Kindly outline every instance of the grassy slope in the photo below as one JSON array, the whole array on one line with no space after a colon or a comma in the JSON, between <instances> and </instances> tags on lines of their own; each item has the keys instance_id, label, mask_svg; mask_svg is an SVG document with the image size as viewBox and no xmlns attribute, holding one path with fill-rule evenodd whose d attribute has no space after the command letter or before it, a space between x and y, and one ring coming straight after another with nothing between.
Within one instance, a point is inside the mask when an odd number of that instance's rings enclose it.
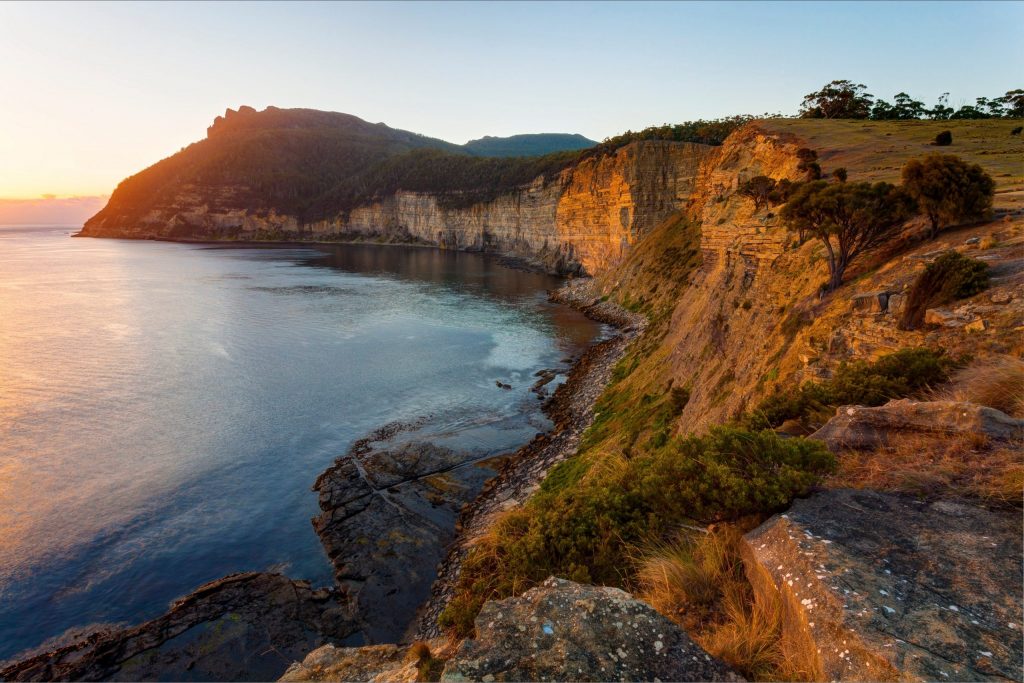
<instances>
[{"instance_id":1,"label":"grassy slope","mask_svg":"<svg viewBox=\"0 0 1024 683\"><path fill-rule=\"evenodd\" d=\"M1000 119L944 121L834 121L815 119L771 119L758 122L763 129L779 134L796 136L808 147L817 151L823 170L827 173L838 167L845 167L853 180L899 182L901 168L909 160L933 152L956 155L972 163L980 164L995 179L997 186L995 209L1024 209L1024 139L1021 135L1011 136L1010 131L1023 123L1020 119ZM931 144L937 134L947 130L953 134L953 144L939 148Z\"/></svg>"}]
</instances>

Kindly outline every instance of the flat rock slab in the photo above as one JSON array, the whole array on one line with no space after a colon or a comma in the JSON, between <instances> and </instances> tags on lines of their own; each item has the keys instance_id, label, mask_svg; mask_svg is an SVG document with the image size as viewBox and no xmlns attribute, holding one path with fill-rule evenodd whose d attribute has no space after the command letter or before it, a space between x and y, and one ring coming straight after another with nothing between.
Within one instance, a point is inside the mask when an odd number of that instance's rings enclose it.
<instances>
[{"instance_id":1,"label":"flat rock slab","mask_svg":"<svg viewBox=\"0 0 1024 683\"><path fill-rule=\"evenodd\" d=\"M307 582L293 581L280 574L247 573L228 576L205 585L174 603L167 614L133 628L104 630L53 651L32 657L0 670L0 680L138 680L225 681L272 680L283 673L289 664L323 643L342 639L357 628L345 609L336 603L328 590L312 590Z\"/></svg>"},{"instance_id":2,"label":"flat rock slab","mask_svg":"<svg viewBox=\"0 0 1024 683\"><path fill-rule=\"evenodd\" d=\"M1024 439L1024 420L1011 417L995 409L968 402L946 401L916 401L909 399L892 400L880 407L841 406L834 417L809 437L823 441L832 450L873 448L889 443L893 437L905 438L909 435L939 436L972 434L983 438L1004 441Z\"/></svg>"},{"instance_id":3,"label":"flat rock slab","mask_svg":"<svg viewBox=\"0 0 1024 683\"><path fill-rule=\"evenodd\" d=\"M678 627L645 604L618 589L583 585L560 579L550 578L542 584L518 597L486 603L475 621L477 638L464 642L445 668L441 681L732 681L741 680L723 663L711 657Z\"/></svg>"},{"instance_id":4,"label":"flat rock slab","mask_svg":"<svg viewBox=\"0 0 1024 683\"><path fill-rule=\"evenodd\" d=\"M785 627L800 632L816 651L825 680L916 680L949 681L1022 680L1022 573L1021 512L1004 513L952 502L926 502L902 496L868 491L832 490L795 502L787 513L772 518L746 536L756 575L766 578L790 608ZM755 575L755 592L766 588Z\"/></svg>"},{"instance_id":5,"label":"flat rock slab","mask_svg":"<svg viewBox=\"0 0 1024 683\"><path fill-rule=\"evenodd\" d=\"M359 621L364 642L391 642L403 639L418 607L427 599L446 547L455 535L455 525L460 509L474 498L483 485L494 473L484 459L493 454L458 451L423 440L398 440L405 435L405 426L390 426L358 442L319 477L313 488L319 495L320 514L313 519L313 525L333 565L336 583L345 591Z\"/></svg>"}]
</instances>

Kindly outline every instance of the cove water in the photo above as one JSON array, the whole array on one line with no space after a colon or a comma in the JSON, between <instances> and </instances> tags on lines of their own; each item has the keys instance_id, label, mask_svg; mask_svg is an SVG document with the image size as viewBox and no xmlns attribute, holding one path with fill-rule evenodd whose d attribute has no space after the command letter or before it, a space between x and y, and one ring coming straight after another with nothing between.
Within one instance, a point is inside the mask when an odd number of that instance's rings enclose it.
<instances>
[{"instance_id":1,"label":"cove water","mask_svg":"<svg viewBox=\"0 0 1024 683\"><path fill-rule=\"evenodd\" d=\"M355 440L387 422L427 418L443 430L486 435L488 448L513 450L543 428L539 401L529 390L535 372L579 353L601 334L601 327L572 310L546 302L545 291L559 285L556 278L509 268L484 255L388 246L236 247L72 238L67 227L0 227L0 661L74 629L101 623L135 624L163 613L172 600L231 572L271 569L326 586L332 570L309 521L318 509L310 485Z\"/></svg>"}]
</instances>

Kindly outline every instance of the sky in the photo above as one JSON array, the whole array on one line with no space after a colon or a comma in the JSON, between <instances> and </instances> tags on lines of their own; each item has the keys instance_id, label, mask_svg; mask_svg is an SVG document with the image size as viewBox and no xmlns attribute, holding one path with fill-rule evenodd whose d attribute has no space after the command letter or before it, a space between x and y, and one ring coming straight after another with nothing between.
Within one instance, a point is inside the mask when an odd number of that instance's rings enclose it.
<instances>
[{"instance_id":1,"label":"sky","mask_svg":"<svg viewBox=\"0 0 1024 683\"><path fill-rule=\"evenodd\" d=\"M573 132L597 139L653 124L744 113L795 112L805 94L838 77L865 83L874 95L889 98L902 89L929 104L948 90L952 106L1024 86L1024 2L797 3L534 3L24 3L0 2L0 200L107 196L121 179L205 136L206 127L228 107L306 107L343 112L458 143L483 136L538 132Z\"/></svg>"}]
</instances>

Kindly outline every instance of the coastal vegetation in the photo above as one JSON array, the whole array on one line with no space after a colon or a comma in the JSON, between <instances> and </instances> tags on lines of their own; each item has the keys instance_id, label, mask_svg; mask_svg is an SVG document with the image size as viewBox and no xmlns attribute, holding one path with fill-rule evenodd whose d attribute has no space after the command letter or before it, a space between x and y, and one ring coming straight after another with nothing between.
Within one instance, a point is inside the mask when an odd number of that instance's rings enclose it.
<instances>
[{"instance_id":1,"label":"coastal vegetation","mask_svg":"<svg viewBox=\"0 0 1024 683\"><path fill-rule=\"evenodd\" d=\"M995 183L980 165L968 163L955 155L931 154L921 159L910 160L902 169L902 182L903 186L930 221L930 237L936 237L940 229L956 222L977 221L990 217L995 187Z\"/></svg>"},{"instance_id":2,"label":"coastal vegetation","mask_svg":"<svg viewBox=\"0 0 1024 683\"><path fill-rule=\"evenodd\" d=\"M901 226L914 213L914 202L908 194L893 185L883 182L873 183L833 183L817 180L803 184L789 199L780 214L783 221L802 235L810 235L817 238L825 248L830 276L828 288L833 291L842 284L845 272L852 262L868 251L882 245L894 237Z\"/></svg>"},{"instance_id":3,"label":"coastal vegetation","mask_svg":"<svg viewBox=\"0 0 1024 683\"><path fill-rule=\"evenodd\" d=\"M902 329L911 330L920 327L924 321L926 309L945 304L972 296L986 289L989 285L989 266L985 262L962 255L955 251L950 250L942 254L923 271L915 280L910 290L900 323Z\"/></svg>"},{"instance_id":4,"label":"coastal vegetation","mask_svg":"<svg viewBox=\"0 0 1024 683\"><path fill-rule=\"evenodd\" d=\"M804 431L812 431L829 419L840 405L879 406L892 399L908 397L923 397L931 389L945 382L958 362L927 348L907 348L883 356L873 362L860 360L840 364L832 378L818 382L807 382L796 388L779 389L765 398L740 421L750 429L778 428L788 421L795 421Z\"/></svg>"},{"instance_id":5,"label":"coastal vegetation","mask_svg":"<svg viewBox=\"0 0 1024 683\"><path fill-rule=\"evenodd\" d=\"M745 517L779 510L834 468L834 458L820 442L803 439L786 439L770 431L752 431L726 426L713 428L707 435L655 438L636 444L631 454L606 452L592 446L554 468L545 479L539 491L524 508L508 512L499 519L488 536L478 541L465 559L455 594L439 620L441 625L461 638L473 633L473 619L485 601L515 595L555 574L578 582L629 587L636 578L636 567L631 558L642 546L670 540L681 526L740 520ZM662 408L672 408L672 399L667 397Z\"/></svg>"}]
</instances>

